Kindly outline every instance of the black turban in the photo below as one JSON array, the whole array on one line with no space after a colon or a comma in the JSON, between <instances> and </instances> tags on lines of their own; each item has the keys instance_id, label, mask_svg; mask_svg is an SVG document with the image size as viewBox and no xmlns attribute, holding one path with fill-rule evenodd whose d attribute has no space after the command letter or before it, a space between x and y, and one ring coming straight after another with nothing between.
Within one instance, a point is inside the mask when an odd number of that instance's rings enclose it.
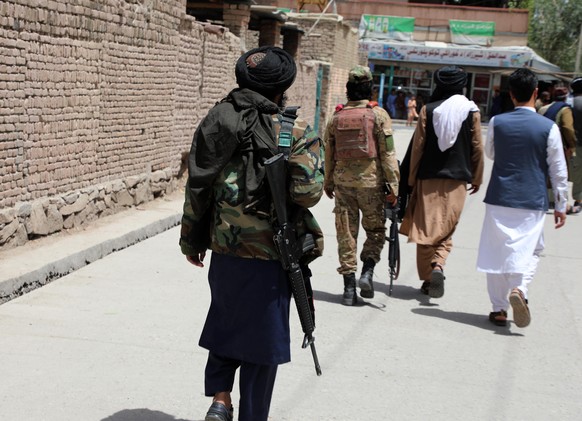
<instances>
[{"instance_id":1,"label":"black turban","mask_svg":"<svg viewBox=\"0 0 582 421\"><path fill-rule=\"evenodd\" d=\"M434 73L434 81L438 87L444 90L460 90L466 86L468 74L461 68L457 66L447 66L439 69Z\"/></svg>"},{"instance_id":2,"label":"black turban","mask_svg":"<svg viewBox=\"0 0 582 421\"><path fill-rule=\"evenodd\" d=\"M281 48L270 46L264 46L249 51L242 55L237 61L235 70L236 80L238 84L241 88L246 88L260 93L269 98L286 91L293 84L296 74L296 65L292 56Z\"/></svg>"},{"instance_id":3,"label":"black turban","mask_svg":"<svg viewBox=\"0 0 582 421\"><path fill-rule=\"evenodd\" d=\"M463 89L467 83L468 76L464 69L454 65L452 66L446 66L439 69L434 73L433 77L436 87L431 97L430 102L446 99L455 94L462 94Z\"/></svg>"},{"instance_id":4,"label":"black turban","mask_svg":"<svg viewBox=\"0 0 582 421\"><path fill-rule=\"evenodd\" d=\"M570 86L574 94L577 94L582 93L582 77L578 77L573 80L572 81Z\"/></svg>"}]
</instances>

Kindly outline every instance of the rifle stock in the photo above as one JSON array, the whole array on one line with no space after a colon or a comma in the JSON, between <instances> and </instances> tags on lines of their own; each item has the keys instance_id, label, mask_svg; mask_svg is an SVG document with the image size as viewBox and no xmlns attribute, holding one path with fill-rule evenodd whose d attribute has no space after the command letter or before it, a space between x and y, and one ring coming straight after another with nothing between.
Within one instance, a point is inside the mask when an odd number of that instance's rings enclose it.
<instances>
[{"instance_id":1,"label":"rifle stock","mask_svg":"<svg viewBox=\"0 0 582 421\"><path fill-rule=\"evenodd\" d=\"M277 248L283 268L287 272L302 328L305 335L302 345L302 349L310 346L315 365L317 376L322 374L315 347L313 333L315 326L303 275L299 260L303 252L302 246L298 241L294 227L288 217L287 202L286 164L284 155L280 153L265 162L265 168L272 196L278 224L275 228L274 242Z\"/></svg>"}]
</instances>

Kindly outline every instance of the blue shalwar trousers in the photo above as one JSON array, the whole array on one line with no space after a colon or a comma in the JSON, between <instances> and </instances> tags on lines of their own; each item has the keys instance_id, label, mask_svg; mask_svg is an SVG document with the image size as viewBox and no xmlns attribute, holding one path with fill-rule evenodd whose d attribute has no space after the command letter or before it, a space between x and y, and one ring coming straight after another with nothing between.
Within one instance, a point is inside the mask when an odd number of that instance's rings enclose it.
<instances>
[{"instance_id":1,"label":"blue shalwar trousers","mask_svg":"<svg viewBox=\"0 0 582 421\"><path fill-rule=\"evenodd\" d=\"M199 345L209 350L209 355L205 373L205 394L212 397L216 392L232 391L236 370L240 368L239 378L240 394L240 401L237 409L239 421L263 421L267 420L278 365L290 361L289 307L291 295L291 291L287 275L282 268L280 262L231 256L216 253L212 253L208 276L211 293L211 304L201 336Z\"/></svg>"},{"instance_id":2,"label":"blue shalwar trousers","mask_svg":"<svg viewBox=\"0 0 582 421\"><path fill-rule=\"evenodd\" d=\"M219 391L233 391L235 372L240 368L239 378L240 398L238 412L238 421L267 421L278 365L260 365L218 356L210 352L205 371L205 396L212 396Z\"/></svg>"}]
</instances>

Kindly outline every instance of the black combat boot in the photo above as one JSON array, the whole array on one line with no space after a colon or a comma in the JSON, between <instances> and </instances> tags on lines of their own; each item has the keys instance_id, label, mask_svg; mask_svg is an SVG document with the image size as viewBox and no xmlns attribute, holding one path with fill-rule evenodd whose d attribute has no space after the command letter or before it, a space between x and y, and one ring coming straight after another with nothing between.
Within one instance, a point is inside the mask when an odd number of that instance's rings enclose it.
<instances>
[{"instance_id":1,"label":"black combat boot","mask_svg":"<svg viewBox=\"0 0 582 421\"><path fill-rule=\"evenodd\" d=\"M342 298L342 304L348 306L352 306L357 304L356 283L355 272L347 275L343 275L344 281L344 292Z\"/></svg>"},{"instance_id":2,"label":"black combat boot","mask_svg":"<svg viewBox=\"0 0 582 421\"><path fill-rule=\"evenodd\" d=\"M360 294L362 298L374 298L373 275L373 271L375 266L375 262L371 259L366 259L363 266L362 270L362 274L359 280L358 285L360 289Z\"/></svg>"}]
</instances>

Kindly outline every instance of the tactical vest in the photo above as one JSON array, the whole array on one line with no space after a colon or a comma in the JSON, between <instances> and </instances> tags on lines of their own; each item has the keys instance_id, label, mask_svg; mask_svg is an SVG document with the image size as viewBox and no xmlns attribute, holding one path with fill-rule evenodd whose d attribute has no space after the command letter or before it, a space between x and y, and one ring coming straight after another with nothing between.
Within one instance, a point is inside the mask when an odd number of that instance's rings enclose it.
<instances>
[{"instance_id":1,"label":"tactical vest","mask_svg":"<svg viewBox=\"0 0 582 421\"><path fill-rule=\"evenodd\" d=\"M377 157L378 153L374 135L375 114L371 107L367 106L366 107L344 108L336 112L334 116L335 136L335 159L340 160L363 159L372 159Z\"/></svg>"}]
</instances>

